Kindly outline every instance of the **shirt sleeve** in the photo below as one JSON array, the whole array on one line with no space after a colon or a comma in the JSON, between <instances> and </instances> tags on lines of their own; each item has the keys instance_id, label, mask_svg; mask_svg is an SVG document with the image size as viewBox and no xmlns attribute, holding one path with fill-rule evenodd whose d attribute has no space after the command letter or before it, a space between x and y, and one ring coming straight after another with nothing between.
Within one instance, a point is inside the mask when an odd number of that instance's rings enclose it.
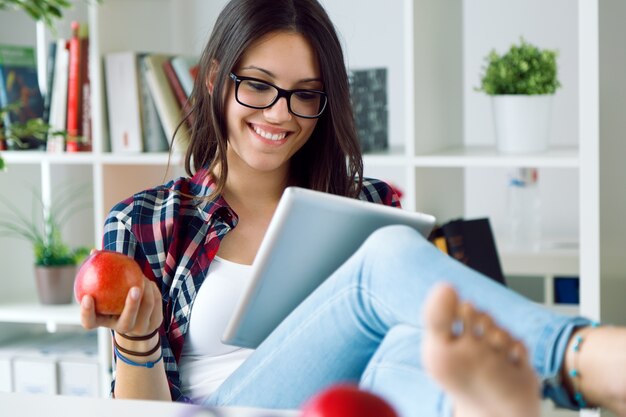
<instances>
[{"instance_id":1,"label":"shirt sleeve","mask_svg":"<svg viewBox=\"0 0 626 417\"><path fill-rule=\"evenodd\" d=\"M112 208L105 221L103 240L103 249L119 252L123 253L135 259L140 266L145 275L149 278L156 281L150 269L150 266L133 230L133 211L135 204L134 200L130 198L119 203ZM191 402L191 400L183 395L180 385L180 380L175 359L171 349L168 337L161 337L161 344L163 352L163 359L166 371L166 375L171 395L173 401L186 402ZM113 396L115 385L115 376L113 376L111 384L111 396ZM118 359L113 355L115 363ZM161 283L157 282L161 289ZM163 328L160 333L163 335Z\"/></svg>"}]
</instances>

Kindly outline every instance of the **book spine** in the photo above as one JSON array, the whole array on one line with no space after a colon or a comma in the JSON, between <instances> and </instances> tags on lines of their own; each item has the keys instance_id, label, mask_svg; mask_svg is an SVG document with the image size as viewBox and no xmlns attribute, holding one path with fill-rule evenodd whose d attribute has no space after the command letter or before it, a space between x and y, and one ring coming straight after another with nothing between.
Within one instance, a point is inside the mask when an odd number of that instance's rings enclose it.
<instances>
[{"instance_id":1,"label":"book spine","mask_svg":"<svg viewBox=\"0 0 626 417\"><path fill-rule=\"evenodd\" d=\"M189 104L188 97L184 90L182 86L181 81L178 77L174 67L173 66L172 59L169 59L163 62L163 69L174 94L181 108L181 113L184 117L186 115L189 109ZM190 114L186 121L187 127L191 129L191 125L193 122L193 114Z\"/></svg>"},{"instance_id":2,"label":"book spine","mask_svg":"<svg viewBox=\"0 0 626 417\"><path fill-rule=\"evenodd\" d=\"M65 139L63 135L56 132L66 132L67 101L68 85L68 75L69 55L66 39L58 39L57 42L53 86L51 92L49 122L52 134L48 134L47 149L50 152L62 152L64 149Z\"/></svg>"},{"instance_id":3,"label":"book spine","mask_svg":"<svg viewBox=\"0 0 626 417\"><path fill-rule=\"evenodd\" d=\"M189 57L183 56L174 56L171 61L172 66L183 89L185 93L187 98L189 98L191 94L193 89L194 79L194 75L192 72L192 68L196 65L197 59Z\"/></svg>"},{"instance_id":4,"label":"book spine","mask_svg":"<svg viewBox=\"0 0 626 417\"><path fill-rule=\"evenodd\" d=\"M68 151L73 151L78 150L77 144L78 138L81 134L80 130L82 126L81 122L82 112L82 105L81 100L82 94L81 67L81 43L78 32L80 26L75 20L72 24L72 36L68 44L69 54L68 83L67 112L67 132L68 136L67 141Z\"/></svg>"},{"instance_id":5,"label":"book spine","mask_svg":"<svg viewBox=\"0 0 626 417\"><path fill-rule=\"evenodd\" d=\"M167 152L169 149L169 144L164 131L151 93L148 84L146 77L147 65L144 59L139 59L139 85L141 105L141 114L144 149L147 152Z\"/></svg>"},{"instance_id":6,"label":"book spine","mask_svg":"<svg viewBox=\"0 0 626 417\"><path fill-rule=\"evenodd\" d=\"M182 124L178 130L175 139L174 134L181 119L181 108L170 86L163 69L163 61L168 58L162 55L148 55L143 58L146 63L146 78L153 98L164 130L169 143L174 153L184 152L189 142L189 134L186 125Z\"/></svg>"},{"instance_id":7,"label":"book spine","mask_svg":"<svg viewBox=\"0 0 626 417\"><path fill-rule=\"evenodd\" d=\"M164 71L170 86L181 108L184 109L186 105L187 101L187 95L183 89L181 84L172 65L171 59L168 59L163 62L163 69Z\"/></svg>"},{"instance_id":8,"label":"book spine","mask_svg":"<svg viewBox=\"0 0 626 417\"><path fill-rule=\"evenodd\" d=\"M52 41L49 45L48 50L47 64L46 67L46 83L47 87L45 96L44 97L44 109L42 119L45 123L49 123L50 109L51 100L54 80L54 75L56 55L57 42Z\"/></svg>"},{"instance_id":9,"label":"book spine","mask_svg":"<svg viewBox=\"0 0 626 417\"><path fill-rule=\"evenodd\" d=\"M111 146L112 152L143 152L143 147L141 114L138 78L139 73L138 66L138 54L131 51L106 54L105 59L105 76L107 96L107 105Z\"/></svg>"},{"instance_id":10,"label":"book spine","mask_svg":"<svg viewBox=\"0 0 626 417\"><path fill-rule=\"evenodd\" d=\"M89 73L91 62L90 64L89 47L89 37L86 25L82 25L80 33L81 53L81 63L80 67L81 75L81 99L81 126L80 130L82 137L80 149L82 151L92 151L92 129L91 94L91 86Z\"/></svg>"}]
</instances>

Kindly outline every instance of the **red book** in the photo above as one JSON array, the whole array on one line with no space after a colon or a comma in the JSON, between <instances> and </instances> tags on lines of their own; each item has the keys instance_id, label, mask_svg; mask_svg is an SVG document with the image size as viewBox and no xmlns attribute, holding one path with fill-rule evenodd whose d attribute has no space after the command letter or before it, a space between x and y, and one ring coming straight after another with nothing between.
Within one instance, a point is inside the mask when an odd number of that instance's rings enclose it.
<instances>
[{"instance_id":1,"label":"red book","mask_svg":"<svg viewBox=\"0 0 626 417\"><path fill-rule=\"evenodd\" d=\"M196 79L199 71L199 65L196 65L192 67L191 66L190 71L191 75L194 80Z\"/></svg>"},{"instance_id":2,"label":"red book","mask_svg":"<svg viewBox=\"0 0 626 417\"><path fill-rule=\"evenodd\" d=\"M171 60L172 59L168 59L163 62L163 69L174 94L182 110L182 115L185 115L189 108L188 98L172 65ZM192 114L188 120L188 125L193 121L193 116Z\"/></svg>"},{"instance_id":3,"label":"red book","mask_svg":"<svg viewBox=\"0 0 626 417\"><path fill-rule=\"evenodd\" d=\"M187 102L187 98L185 93L173 67L170 59L163 62L163 68L167 77L169 83L182 109L184 109Z\"/></svg>"},{"instance_id":4,"label":"red book","mask_svg":"<svg viewBox=\"0 0 626 417\"><path fill-rule=\"evenodd\" d=\"M69 55L68 84L67 124L68 142L77 142L81 133L82 121L82 92L81 69L81 42L79 36L79 30L80 26L78 22L72 21L72 36L68 43ZM73 146L70 146L70 151L77 148Z\"/></svg>"}]
</instances>

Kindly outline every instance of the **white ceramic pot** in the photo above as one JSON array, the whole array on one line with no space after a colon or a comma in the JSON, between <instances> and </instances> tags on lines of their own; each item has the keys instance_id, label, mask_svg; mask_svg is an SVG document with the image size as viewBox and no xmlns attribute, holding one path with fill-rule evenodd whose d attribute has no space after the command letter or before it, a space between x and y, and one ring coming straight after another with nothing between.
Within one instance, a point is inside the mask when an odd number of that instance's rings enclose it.
<instances>
[{"instance_id":1,"label":"white ceramic pot","mask_svg":"<svg viewBox=\"0 0 626 417\"><path fill-rule=\"evenodd\" d=\"M496 142L498 151L504 153L531 153L545 151L548 147L553 95L493 95L492 103L496 135Z\"/></svg>"}]
</instances>

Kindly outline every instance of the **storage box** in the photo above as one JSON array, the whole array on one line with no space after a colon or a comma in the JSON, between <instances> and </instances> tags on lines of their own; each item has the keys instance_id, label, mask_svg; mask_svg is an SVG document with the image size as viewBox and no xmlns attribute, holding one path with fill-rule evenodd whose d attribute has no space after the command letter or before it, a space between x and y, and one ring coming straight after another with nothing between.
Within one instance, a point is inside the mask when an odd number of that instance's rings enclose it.
<instances>
[{"instance_id":1,"label":"storage box","mask_svg":"<svg viewBox=\"0 0 626 417\"><path fill-rule=\"evenodd\" d=\"M72 335L53 347L57 357L58 387L58 394L65 395L88 397L98 397L100 394L100 382L99 367L97 351L97 336L95 332L90 333L83 333Z\"/></svg>"},{"instance_id":2,"label":"storage box","mask_svg":"<svg viewBox=\"0 0 626 417\"><path fill-rule=\"evenodd\" d=\"M56 362L55 358L47 355L42 355L38 356L29 354L28 356L15 357L13 360L14 392L34 394L57 394Z\"/></svg>"}]
</instances>

